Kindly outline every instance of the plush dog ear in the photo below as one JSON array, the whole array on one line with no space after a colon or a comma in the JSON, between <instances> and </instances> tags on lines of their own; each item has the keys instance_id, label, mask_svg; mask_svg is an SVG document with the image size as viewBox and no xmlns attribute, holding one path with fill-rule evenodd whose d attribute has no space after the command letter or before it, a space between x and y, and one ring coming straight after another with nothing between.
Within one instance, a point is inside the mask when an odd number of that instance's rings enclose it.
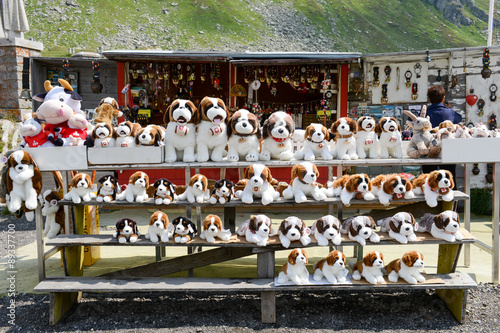
<instances>
[{"instance_id":1,"label":"plush dog ear","mask_svg":"<svg viewBox=\"0 0 500 333\"><path fill-rule=\"evenodd\" d=\"M272 176L270 169L266 166L264 169L265 173L266 171L267 177L267 181L270 185L271 184L273 179Z\"/></svg>"},{"instance_id":2,"label":"plush dog ear","mask_svg":"<svg viewBox=\"0 0 500 333\"><path fill-rule=\"evenodd\" d=\"M327 128L325 127L323 127L322 130L324 130L325 135L325 139L326 141L330 141L330 134Z\"/></svg>"},{"instance_id":3,"label":"plush dog ear","mask_svg":"<svg viewBox=\"0 0 500 333\"><path fill-rule=\"evenodd\" d=\"M410 191L414 188L413 187L410 181L406 180L406 184L405 185L406 191Z\"/></svg>"},{"instance_id":4,"label":"plush dog ear","mask_svg":"<svg viewBox=\"0 0 500 333\"><path fill-rule=\"evenodd\" d=\"M291 180L292 182L295 178L299 177L300 172L299 165L300 164L297 164L292 167L291 176Z\"/></svg>"},{"instance_id":5,"label":"plush dog ear","mask_svg":"<svg viewBox=\"0 0 500 333\"><path fill-rule=\"evenodd\" d=\"M173 196L176 192L176 188L174 184L172 183L170 183L168 187L169 187L171 193Z\"/></svg>"},{"instance_id":6,"label":"plush dog ear","mask_svg":"<svg viewBox=\"0 0 500 333\"><path fill-rule=\"evenodd\" d=\"M250 167L251 166L247 167L244 171L244 177L242 178L246 179L249 179Z\"/></svg>"},{"instance_id":7,"label":"plush dog ear","mask_svg":"<svg viewBox=\"0 0 500 333\"><path fill-rule=\"evenodd\" d=\"M353 177L350 177L348 181L346 182L345 187L348 192L354 192L355 190L354 179Z\"/></svg>"},{"instance_id":8,"label":"plush dog ear","mask_svg":"<svg viewBox=\"0 0 500 333\"><path fill-rule=\"evenodd\" d=\"M397 220L393 218L392 217L389 223L389 226L392 231L396 233L400 233L400 225L401 227L400 221Z\"/></svg>"},{"instance_id":9,"label":"plush dog ear","mask_svg":"<svg viewBox=\"0 0 500 333\"><path fill-rule=\"evenodd\" d=\"M98 181L99 183L103 183L106 179L108 176L102 176Z\"/></svg>"},{"instance_id":10,"label":"plush dog ear","mask_svg":"<svg viewBox=\"0 0 500 333\"><path fill-rule=\"evenodd\" d=\"M312 166L313 168L314 173L315 171L316 177L317 179L319 176L319 171L317 167L315 167L317 166L313 164Z\"/></svg>"},{"instance_id":11,"label":"plush dog ear","mask_svg":"<svg viewBox=\"0 0 500 333\"><path fill-rule=\"evenodd\" d=\"M371 225L369 226L373 229L376 229L376 224L374 220L371 216L367 216L367 217L370 221Z\"/></svg>"},{"instance_id":12,"label":"plush dog ear","mask_svg":"<svg viewBox=\"0 0 500 333\"><path fill-rule=\"evenodd\" d=\"M375 126L375 129L374 129L378 136L380 136L382 132L382 124L381 122L379 123Z\"/></svg>"},{"instance_id":13,"label":"plush dog ear","mask_svg":"<svg viewBox=\"0 0 500 333\"><path fill-rule=\"evenodd\" d=\"M433 220L434 220L434 224L435 224L437 228L442 229L444 229L444 223L443 218L441 214L437 215L436 215Z\"/></svg>"},{"instance_id":14,"label":"plush dog ear","mask_svg":"<svg viewBox=\"0 0 500 333\"><path fill-rule=\"evenodd\" d=\"M460 224L460 218L458 213L454 212L453 211L453 216L456 221Z\"/></svg>"},{"instance_id":15,"label":"plush dog ear","mask_svg":"<svg viewBox=\"0 0 500 333\"><path fill-rule=\"evenodd\" d=\"M158 180L154 182L153 187L158 188L161 183L162 179L158 179Z\"/></svg>"},{"instance_id":16,"label":"plush dog ear","mask_svg":"<svg viewBox=\"0 0 500 333\"><path fill-rule=\"evenodd\" d=\"M366 255L363 259L363 264L364 262L365 266L371 266L373 264L372 259L372 257L368 255Z\"/></svg>"},{"instance_id":17,"label":"plush dog ear","mask_svg":"<svg viewBox=\"0 0 500 333\"><path fill-rule=\"evenodd\" d=\"M418 225L414 217L411 213L408 213L408 215L409 215L412 222L412 225L416 226L415 227L415 229L418 229Z\"/></svg>"},{"instance_id":18,"label":"plush dog ear","mask_svg":"<svg viewBox=\"0 0 500 333\"><path fill-rule=\"evenodd\" d=\"M286 233L286 221L287 223L286 219L281 222L279 230L280 230L282 235L285 235Z\"/></svg>"},{"instance_id":19,"label":"plush dog ear","mask_svg":"<svg viewBox=\"0 0 500 333\"><path fill-rule=\"evenodd\" d=\"M334 254L333 256L333 251L329 253L326 258L326 262L329 266L333 266L335 263Z\"/></svg>"},{"instance_id":20,"label":"plush dog ear","mask_svg":"<svg viewBox=\"0 0 500 333\"><path fill-rule=\"evenodd\" d=\"M158 132L157 132L154 137L154 146L160 146L161 144L161 134Z\"/></svg>"},{"instance_id":21,"label":"plush dog ear","mask_svg":"<svg viewBox=\"0 0 500 333\"><path fill-rule=\"evenodd\" d=\"M268 138L269 136L269 132L268 134L269 128L269 119L270 118L266 119L263 125L262 130L262 137L264 140Z\"/></svg>"},{"instance_id":22,"label":"plush dog ear","mask_svg":"<svg viewBox=\"0 0 500 333\"><path fill-rule=\"evenodd\" d=\"M258 228L257 222L257 218L255 216L251 218L249 222L249 226L248 226L250 230L256 231Z\"/></svg>"},{"instance_id":23,"label":"plush dog ear","mask_svg":"<svg viewBox=\"0 0 500 333\"><path fill-rule=\"evenodd\" d=\"M315 225L316 227L316 231L317 229L318 233L323 234L323 233L325 230L323 220L323 218L321 218L317 220Z\"/></svg>"},{"instance_id":24,"label":"plush dog ear","mask_svg":"<svg viewBox=\"0 0 500 333\"><path fill-rule=\"evenodd\" d=\"M445 172L448 176L450 183L449 189L453 189L455 186L452 173L450 171L446 170L444 170Z\"/></svg>"},{"instance_id":25,"label":"plush dog ear","mask_svg":"<svg viewBox=\"0 0 500 333\"><path fill-rule=\"evenodd\" d=\"M337 133L337 130L339 123L338 119L337 121L335 121L332 125L330 129L330 132L335 133Z\"/></svg>"},{"instance_id":26,"label":"plush dog ear","mask_svg":"<svg viewBox=\"0 0 500 333\"><path fill-rule=\"evenodd\" d=\"M165 110L164 114L164 118L163 120L165 124L169 124L167 123L171 122L171 117L170 119L171 114L171 110L173 106L173 104L172 104Z\"/></svg>"},{"instance_id":27,"label":"plush dog ear","mask_svg":"<svg viewBox=\"0 0 500 333\"><path fill-rule=\"evenodd\" d=\"M297 251L293 250L289 253L288 258L288 263L291 265L293 265L293 263L297 256L296 255Z\"/></svg>"},{"instance_id":28,"label":"plush dog ear","mask_svg":"<svg viewBox=\"0 0 500 333\"><path fill-rule=\"evenodd\" d=\"M228 139L230 138L233 132L233 125L232 127L233 123L232 118L230 118L230 120L228 122L226 130Z\"/></svg>"}]
</instances>

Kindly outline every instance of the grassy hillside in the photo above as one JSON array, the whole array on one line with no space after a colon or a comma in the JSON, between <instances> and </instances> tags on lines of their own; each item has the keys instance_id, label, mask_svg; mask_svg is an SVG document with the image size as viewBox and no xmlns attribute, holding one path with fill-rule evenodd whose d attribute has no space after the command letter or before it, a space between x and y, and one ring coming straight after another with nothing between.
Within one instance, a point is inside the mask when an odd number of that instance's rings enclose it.
<instances>
[{"instance_id":1,"label":"grassy hillside","mask_svg":"<svg viewBox=\"0 0 500 333\"><path fill-rule=\"evenodd\" d=\"M31 30L27 35L45 44L44 56L65 56L69 46L78 50L96 50L100 45L107 49L152 49L220 50L313 51L357 51L365 53L399 51L482 45L486 43L486 23L475 18L465 9L465 14L474 19L474 24L467 27L458 27L443 19L443 14L423 0L297 0L293 1L275 0L124 0L74 0L72 6L63 0L26 0L26 8ZM480 8L487 10L489 0L475 0Z\"/></svg>"}]
</instances>

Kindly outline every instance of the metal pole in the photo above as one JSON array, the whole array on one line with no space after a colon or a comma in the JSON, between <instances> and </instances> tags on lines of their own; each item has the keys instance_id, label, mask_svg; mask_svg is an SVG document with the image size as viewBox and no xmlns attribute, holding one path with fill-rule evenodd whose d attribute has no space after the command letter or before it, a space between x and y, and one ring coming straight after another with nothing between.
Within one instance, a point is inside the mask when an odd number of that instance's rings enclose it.
<instances>
[{"instance_id":1,"label":"metal pole","mask_svg":"<svg viewBox=\"0 0 500 333\"><path fill-rule=\"evenodd\" d=\"M488 33L487 46L491 46L492 44L493 30L494 10L494 0L490 0L489 9L488 28Z\"/></svg>"},{"instance_id":2,"label":"metal pole","mask_svg":"<svg viewBox=\"0 0 500 333\"><path fill-rule=\"evenodd\" d=\"M500 256L499 245L499 234L500 228L499 224L500 204L500 163L494 163L494 180L493 199L493 208L492 225L493 223L492 248L493 251L492 256L492 282L498 285L499 281L499 260Z\"/></svg>"}]
</instances>

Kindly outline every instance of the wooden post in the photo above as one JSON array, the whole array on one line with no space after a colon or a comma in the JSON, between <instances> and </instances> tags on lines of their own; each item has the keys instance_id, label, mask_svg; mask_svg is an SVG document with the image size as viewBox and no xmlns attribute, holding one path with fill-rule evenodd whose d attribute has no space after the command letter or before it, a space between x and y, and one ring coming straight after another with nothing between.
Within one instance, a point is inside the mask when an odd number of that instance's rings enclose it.
<instances>
[{"instance_id":1,"label":"wooden post","mask_svg":"<svg viewBox=\"0 0 500 333\"><path fill-rule=\"evenodd\" d=\"M470 164L465 164L464 179L464 192L470 196L471 192L470 191L470 176L472 173L472 164L468 163ZM464 226L466 230L470 232L470 212L471 204L470 200L465 200L464 205ZM471 244L464 244L464 265L468 268L470 265L470 254Z\"/></svg>"},{"instance_id":2,"label":"wooden post","mask_svg":"<svg viewBox=\"0 0 500 333\"><path fill-rule=\"evenodd\" d=\"M224 207L224 226L226 229L230 229L233 234L236 230L235 226L236 222L236 207Z\"/></svg>"},{"instance_id":3,"label":"wooden post","mask_svg":"<svg viewBox=\"0 0 500 333\"><path fill-rule=\"evenodd\" d=\"M39 283L45 279L45 260L43 232L43 218L41 214L41 207L37 207L34 212L35 214L36 227L37 249L38 265L39 279Z\"/></svg>"},{"instance_id":4,"label":"wooden post","mask_svg":"<svg viewBox=\"0 0 500 333\"><path fill-rule=\"evenodd\" d=\"M263 323L276 323L276 310L275 291L261 291L261 317ZM258 253L257 258L257 274L258 278L274 278L275 258L275 251L270 251L268 252Z\"/></svg>"}]
</instances>

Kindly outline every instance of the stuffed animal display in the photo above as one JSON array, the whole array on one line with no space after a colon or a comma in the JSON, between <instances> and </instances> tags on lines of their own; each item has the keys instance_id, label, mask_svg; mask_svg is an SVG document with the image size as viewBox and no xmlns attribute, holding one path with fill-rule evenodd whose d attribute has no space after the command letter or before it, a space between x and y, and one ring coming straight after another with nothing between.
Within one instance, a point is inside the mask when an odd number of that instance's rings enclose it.
<instances>
[{"instance_id":1,"label":"stuffed animal display","mask_svg":"<svg viewBox=\"0 0 500 333\"><path fill-rule=\"evenodd\" d=\"M100 185L97 193L96 200L98 202L110 202L115 200L118 192L119 187L117 179L111 175L107 175L102 177L98 181L99 185Z\"/></svg>"},{"instance_id":2,"label":"stuffed animal display","mask_svg":"<svg viewBox=\"0 0 500 333\"><path fill-rule=\"evenodd\" d=\"M449 170L437 170L427 174L423 174L412 180L413 190L415 194L424 194L426 202L430 207L436 207L438 203L437 201L439 197L444 201L453 201L454 195L454 190L453 192L454 185L453 176Z\"/></svg>"},{"instance_id":3,"label":"stuffed animal display","mask_svg":"<svg viewBox=\"0 0 500 333\"><path fill-rule=\"evenodd\" d=\"M260 123L257 118L257 116L245 109L240 109L233 114L229 120L227 131L228 161L236 162L243 159L249 162L253 162L258 161L259 157L260 143L261 136Z\"/></svg>"},{"instance_id":4,"label":"stuffed animal display","mask_svg":"<svg viewBox=\"0 0 500 333\"><path fill-rule=\"evenodd\" d=\"M390 201L392 200L409 199L413 199L415 196L412 185L408 179L404 175L400 174L391 174L389 175L379 175L372 179L371 183L372 187L372 191L378 198L380 203L384 205L389 205Z\"/></svg>"},{"instance_id":5,"label":"stuffed animal display","mask_svg":"<svg viewBox=\"0 0 500 333\"><path fill-rule=\"evenodd\" d=\"M156 211L156 212L152 214L149 220L149 226L148 231L145 235L145 238L150 240L154 243L158 243L159 241L164 242L168 242L170 237L169 228L169 221L168 217L165 213L160 211Z\"/></svg>"},{"instance_id":6,"label":"stuffed animal display","mask_svg":"<svg viewBox=\"0 0 500 333\"><path fill-rule=\"evenodd\" d=\"M136 202L140 203L145 201L148 199L147 190L149 186L149 178L147 174L141 171L138 171L130 176L128 185L124 191L120 193L116 196L117 200L125 200L131 203Z\"/></svg>"},{"instance_id":7,"label":"stuffed animal display","mask_svg":"<svg viewBox=\"0 0 500 333\"><path fill-rule=\"evenodd\" d=\"M347 160L357 160L358 156L356 152L357 148L356 141L357 126L356 121L348 117L340 118L332 124L330 131L335 135L335 147L333 150L333 156L337 156L338 159Z\"/></svg>"},{"instance_id":8,"label":"stuffed animal display","mask_svg":"<svg viewBox=\"0 0 500 333\"><path fill-rule=\"evenodd\" d=\"M326 215L315 221L311 227L311 232L317 241L319 246L328 246L330 241L337 246L341 244L341 239L340 228L341 224L338 218L331 215Z\"/></svg>"},{"instance_id":9,"label":"stuffed animal display","mask_svg":"<svg viewBox=\"0 0 500 333\"><path fill-rule=\"evenodd\" d=\"M160 205L167 205L174 201L177 197L176 192L176 188L174 184L165 178L157 179L153 185L155 190L154 193L154 198L155 204Z\"/></svg>"},{"instance_id":10,"label":"stuffed animal display","mask_svg":"<svg viewBox=\"0 0 500 333\"><path fill-rule=\"evenodd\" d=\"M224 204L231 201L235 195L234 189L235 185L234 183L227 179L222 179L215 182L214 187L210 195L210 200L209 198L210 203L215 204L217 203Z\"/></svg>"},{"instance_id":11,"label":"stuffed animal display","mask_svg":"<svg viewBox=\"0 0 500 333\"><path fill-rule=\"evenodd\" d=\"M208 181L205 176L200 174L196 174L191 178L187 187L186 188L185 192L179 195L179 200L186 200L191 203L202 203L208 200L209 194L208 185Z\"/></svg>"},{"instance_id":12,"label":"stuffed animal display","mask_svg":"<svg viewBox=\"0 0 500 333\"><path fill-rule=\"evenodd\" d=\"M260 246L266 246L270 235L274 234L274 230L272 228L272 223L271 219L264 215L257 215L241 224L236 233L240 236L245 237L246 241L250 243L254 243Z\"/></svg>"},{"instance_id":13,"label":"stuffed animal display","mask_svg":"<svg viewBox=\"0 0 500 333\"><path fill-rule=\"evenodd\" d=\"M59 201L63 199L62 191L58 189L54 189L52 190L46 190L40 198L43 203L42 210L42 216L46 216L45 226L43 231L43 235L49 239L51 239L55 237L59 234L64 232L64 218L65 220L64 206L58 204Z\"/></svg>"},{"instance_id":14,"label":"stuffed animal display","mask_svg":"<svg viewBox=\"0 0 500 333\"><path fill-rule=\"evenodd\" d=\"M399 159L403 158L402 143L401 127L397 121L394 117L382 117L379 122L376 126L375 131L379 136L380 158L385 159L392 157Z\"/></svg>"},{"instance_id":15,"label":"stuffed animal display","mask_svg":"<svg viewBox=\"0 0 500 333\"><path fill-rule=\"evenodd\" d=\"M394 216L383 219L377 221L377 225L381 227L380 232L388 232L390 237L396 240L400 243L405 244L409 242L414 242L418 239L415 234L415 230L417 230L419 226L414 217L411 213L399 212L394 215Z\"/></svg>"},{"instance_id":16,"label":"stuffed animal display","mask_svg":"<svg viewBox=\"0 0 500 333\"><path fill-rule=\"evenodd\" d=\"M388 274L388 280L392 282L397 282L400 277L410 284L416 284L419 282L425 282L425 277L418 270L424 267L423 255L419 252L415 251L410 251L405 253L401 259L396 259L390 262L385 268Z\"/></svg>"},{"instance_id":17,"label":"stuffed animal display","mask_svg":"<svg viewBox=\"0 0 500 333\"><path fill-rule=\"evenodd\" d=\"M403 111L412 121L407 122L413 131L413 135L410 141L410 145L408 146L407 153L410 158L418 158L426 156L431 158L439 156L440 150L430 131L432 126L429 117L426 117L426 106L424 105L421 110L419 118L411 112L406 110Z\"/></svg>"},{"instance_id":18,"label":"stuffed animal display","mask_svg":"<svg viewBox=\"0 0 500 333\"><path fill-rule=\"evenodd\" d=\"M199 112L197 107L190 101L182 99L178 99L173 101L164 113L164 123L167 124L165 139L166 150L165 151L165 162L174 162L181 159L184 162L193 162L197 159L195 157L196 137L196 126L199 122Z\"/></svg>"},{"instance_id":19,"label":"stuffed animal display","mask_svg":"<svg viewBox=\"0 0 500 333\"><path fill-rule=\"evenodd\" d=\"M331 187L327 187L326 191L327 195L331 197L336 196L340 196L342 203L348 208L352 199L362 200L362 199L370 201L376 198L372 192L372 184L368 175L364 174L355 174L353 175L345 175L338 179L333 182Z\"/></svg>"},{"instance_id":20,"label":"stuffed animal display","mask_svg":"<svg viewBox=\"0 0 500 333\"><path fill-rule=\"evenodd\" d=\"M261 198L262 205L267 205L279 198L279 192L276 191L271 184L272 180L273 180L270 169L266 166L262 164L253 164L245 169L244 176L246 183L244 190L236 192L236 196L244 203L248 204L252 204L255 198Z\"/></svg>"},{"instance_id":21,"label":"stuffed animal display","mask_svg":"<svg viewBox=\"0 0 500 333\"><path fill-rule=\"evenodd\" d=\"M138 228L137 222L131 219L127 218L123 218L116 223L116 230L113 237L118 239L119 243L124 243L128 242L133 243L137 242L140 235Z\"/></svg>"},{"instance_id":22,"label":"stuffed animal display","mask_svg":"<svg viewBox=\"0 0 500 333\"><path fill-rule=\"evenodd\" d=\"M311 243L310 234L310 229L306 227L304 221L297 217L291 216L282 221L279 230L278 228L278 233L280 241L283 247L288 248L293 241L299 241L303 246L307 246Z\"/></svg>"},{"instance_id":23,"label":"stuffed animal display","mask_svg":"<svg viewBox=\"0 0 500 333\"><path fill-rule=\"evenodd\" d=\"M294 155L295 159L300 160L313 161L320 156L323 160L332 160L333 156L330 152L328 143L330 139L329 133L327 128L320 124L311 124L306 128L304 136L305 141L303 146L301 150L296 151Z\"/></svg>"},{"instance_id":24,"label":"stuffed animal display","mask_svg":"<svg viewBox=\"0 0 500 333\"><path fill-rule=\"evenodd\" d=\"M416 230L418 232L427 232L431 234L434 238L441 239L445 240L449 242L454 242L457 240L462 240L463 236L460 230L460 221L458 213L449 210L437 215L426 213L421 219Z\"/></svg>"},{"instance_id":25,"label":"stuffed animal display","mask_svg":"<svg viewBox=\"0 0 500 333\"><path fill-rule=\"evenodd\" d=\"M70 190L64 195L64 199L73 201L73 203L78 204L83 200L85 202L89 202L93 198L95 198L95 194L93 192L93 184L90 176L84 173L78 173L72 178L70 186Z\"/></svg>"},{"instance_id":26,"label":"stuffed animal display","mask_svg":"<svg viewBox=\"0 0 500 333\"><path fill-rule=\"evenodd\" d=\"M384 261L383 254L378 251L371 251L364 256L362 260L354 264L352 268L352 278L355 280L361 280L362 277L371 284L377 284L385 282L383 276Z\"/></svg>"},{"instance_id":27,"label":"stuffed animal display","mask_svg":"<svg viewBox=\"0 0 500 333\"><path fill-rule=\"evenodd\" d=\"M320 281L324 278L332 284L345 283L348 274L348 270L346 267L346 259L345 255L341 252L336 250L329 253L326 258L319 261L314 265L314 272L313 279L316 281Z\"/></svg>"},{"instance_id":28,"label":"stuffed animal display","mask_svg":"<svg viewBox=\"0 0 500 333\"><path fill-rule=\"evenodd\" d=\"M357 216L348 218L341 224L341 233L348 234L349 239L356 241L363 246L366 246L366 240L370 240L371 242L376 243L380 242L380 238L376 232L375 234L376 225L372 217L368 216Z\"/></svg>"},{"instance_id":29,"label":"stuffed animal display","mask_svg":"<svg viewBox=\"0 0 500 333\"><path fill-rule=\"evenodd\" d=\"M219 98L205 97L200 101L199 111L201 120L200 120L196 137L197 151L197 158L198 162L205 162L210 159L217 162L222 161L225 153L225 148L227 144L227 123L229 119L229 113L223 100Z\"/></svg>"},{"instance_id":30,"label":"stuffed animal display","mask_svg":"<svg viewBox=\"0 0 500 333\"><path fill-rule=\"evenodd\" d=\"M298 248L291 251L288 257L288 261L283 265L281 270L278 275L277 281L282 284L290 281L294 284L298 285L309 284L309 273L306 266L308 262L308 258L306 252L302 249Z\"/></svg>"},{"instance_id":31,"label":"stuffed animal display","mask_svg":"<svg viewBox=\"0 0 500 333\"><path fill-rule=\"evenodd\" d=\"M189 219L183 216L175 218L172 222L174 229L174 233L173 238L176 243L186 243L192 240L195 236L197 232L196 225Z\"/></svg>"},{"instance_id":32,"label":"stuffed animal display","mask_svg":"<svg viewBox=\"0 0 500 333\"><path fill-rule=\"evenodd\" d=\"M283 192L283 197L286 199L290 199L294 198L296 203L302 203L307 201L307 196L313 197L317 201L324 201L327 197L319 187L316 181L319 176L319 172L316 166L309 162L304 162L299 164L294 165L292 169L292 180L290 184Z\"/></svg>"},{"instance_id":33,"label":"stuffed animal display","mask_svg":"<svg viewBox=\"0 0 500 333\"><path fill-rule=\"evenodd\" d=\"M205 240L210 243L214 243L216 239L214 238L218 238L224 241L228 241L231 235L231 231L227 229L224 229L220 217L212 214L210 214L204 219L203 224L203 230L200 234L200 238Z\"/></svg>"},{"instance_id":34,"label":"stuffed animal display","mask_svg":"<svg viewBox=\"0 0 500 333\"><path fill-rule=\"evenodd\" d=\"M278 111L272 113L268 119L264 122L262 130L262 137L263 139L261 152L259 156L260 160L267 161L274 159L285 161L293 159L292 135L294 134L295 126L292 117L284 111Z\"/></svg>"}]
</instances>

